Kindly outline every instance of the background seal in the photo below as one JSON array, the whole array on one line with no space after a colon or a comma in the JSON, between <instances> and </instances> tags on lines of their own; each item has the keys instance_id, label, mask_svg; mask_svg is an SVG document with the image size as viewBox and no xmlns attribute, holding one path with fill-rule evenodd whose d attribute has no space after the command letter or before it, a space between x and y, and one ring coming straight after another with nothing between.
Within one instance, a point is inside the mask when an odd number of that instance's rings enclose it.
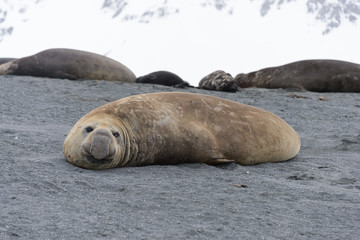
<instances>
[{"instance_id":1,"label":"background seal","mask_svg":"<svg viewBox=\"0 0 360 240\"><path fill-rule=\"evenodd\" d=\"M43 51L34 55L14 60L0 65L0 75L17 75L39 77L57 78L74 80L83 79L102 80L126 82L135 82L136 78L133 72L124 65L110 58L97 54L84 51L69 49L60 49L51 49Z\"/></svg>"},{"instance_id":2,"label":"background seal","mask_svg":"<svg viewBox=\"0 0 360 240\"><path fill-rule=\"evenodd\" d=\"M292 63L281 66L268 68L246 74L238 74L235 78L240 88L252 87L265 88L279 88L288 89L288 88L320 92L360 92L360 65L355 63L333 60L306 60Z\"/></svg>"}]
</instances>

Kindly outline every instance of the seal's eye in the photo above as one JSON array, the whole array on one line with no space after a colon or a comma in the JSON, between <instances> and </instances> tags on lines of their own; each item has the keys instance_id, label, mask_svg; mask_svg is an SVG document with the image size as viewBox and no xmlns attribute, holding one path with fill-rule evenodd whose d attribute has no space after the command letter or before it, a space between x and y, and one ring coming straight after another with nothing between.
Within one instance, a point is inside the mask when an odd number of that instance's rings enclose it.
<instances>
[{"instance_id":1,"label":"seal's eye","mask_svg":"<svg viewBox=\"0 0 360 240\"><path fill-rule=\"evenodd\" d=\"M92 132L94 129L91 127L89 126L85 128L85 131L88 133Z\"/></svg>"},{"instance_id":2,"label":"seal's eye","mask_svg":"<svg viewBox=\"0 0 360 240\"><path fill-rule=\"evenodd\" d=\"M120 136L118 132L114 132L113 135L116 139L117 138Z\"/></svg>"}]
</instances>

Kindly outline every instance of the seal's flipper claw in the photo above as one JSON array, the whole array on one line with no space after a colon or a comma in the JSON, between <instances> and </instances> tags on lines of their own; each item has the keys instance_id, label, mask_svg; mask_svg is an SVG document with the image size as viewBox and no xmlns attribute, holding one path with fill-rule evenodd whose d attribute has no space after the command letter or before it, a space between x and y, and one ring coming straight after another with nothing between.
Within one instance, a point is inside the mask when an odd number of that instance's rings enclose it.
<instances>
[{"instance_id":1,"label":"seal's flipper claw","mask_svg":"<svg viewBox=\"0 0 360 240\"><path fill-rule=\"evenodd\" d=\"M226 159L213 159L212 161L206 162L207 164L212 165L216 165L227 164L236 162L234 160Z\"/></svg>"}]
</instances>

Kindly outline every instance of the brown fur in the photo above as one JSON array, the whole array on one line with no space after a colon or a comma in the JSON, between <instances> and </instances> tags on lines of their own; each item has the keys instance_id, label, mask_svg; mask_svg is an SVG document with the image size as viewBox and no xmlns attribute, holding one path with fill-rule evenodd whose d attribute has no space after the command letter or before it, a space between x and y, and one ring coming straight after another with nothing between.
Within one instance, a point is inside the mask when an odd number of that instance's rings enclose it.
<instances>
[{"instance_id":1,"label":"brown fur","mask_svg":"<svg viewBox=\"0 0 360 240\"><path fill-rule=\"evenodd\" d=\"M290 88L319 92L360 92L360 65L358 64L348 62L332 60L305 60L277 67L273 67L264 69L246 74L238 74L235 79L240 87L244 88L248 87L271 88L281 88L285 89Z\"/></svg>"},{"instance_id":2,"label":"brown fur","mask_svg":"<svg viewBox=\"0 0 360 240\"><path fill-rule=\"evenodd\" d=\"M297 133L284 121L277 116L264 110L232 101L206 95L187 93L153 93L132 96L107 104L95 109L84 116L78 121L69 133L63 145L64 155L69 162L80 167L92 169L101 169L128 166L138 166L154 164L176 164L188 162L198 162L210 164L215 164L234 161L244 165L272 162L283 161L293 158L300 150L300 139Z\"/></svg>"}]
</instances>

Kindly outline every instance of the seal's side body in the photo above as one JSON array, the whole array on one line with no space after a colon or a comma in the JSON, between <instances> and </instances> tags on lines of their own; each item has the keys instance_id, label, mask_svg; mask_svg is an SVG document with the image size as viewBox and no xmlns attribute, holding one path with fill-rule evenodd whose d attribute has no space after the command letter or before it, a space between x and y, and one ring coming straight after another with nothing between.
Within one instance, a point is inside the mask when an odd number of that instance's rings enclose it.
<instances>
[{"instance_id":1,"label":"seal's side body","mask_svg":"<svg viewBox=\"0 0 360 240\"><path fill-rule=\"evenodd\" d=\"M240 87L244 88L248 87L269 88L281 88L286 89L291 88L319 92L360 92L360 65L355 63L333 60L305 60L302 61L291 63L281 66L268 68L246 74L238 74L235 79Z\"/></svg>"},{"instance_id":2,"label":"seal's side body","mask_svg":"<svg viewBox=\"0 0 360 240\"><path fill-rule=\"evenodd\" d=\"M136 77L132 71L122 64L110 58L97 54L84 51L69 49L51 49L40 52L34 55L14 60L0 65L0 75L17 75L39 77L57 78L74 80L83 79L102 80L128 82L135 82Z\"/></svg>"},{"instance_id":3,"label":"seal's side body","mask_svg":"<svg viewBox=\"0 0 360 240\"><path fill-rule=\"evenodd\" d=\"M72 129L65 140L63 148L66 159L75 165L83 168L98 169L127 166L140 166L154 164L174 164L196 162L211 164L216 164L234 161L244 165L272 162L283 161L293 158L300 150L300 139L295 130L279 117L264 110L228 100L206 95L187 93L152 93L128 97L102 106L93 110L81 118Z\"/></svg>"}]
</instances>

